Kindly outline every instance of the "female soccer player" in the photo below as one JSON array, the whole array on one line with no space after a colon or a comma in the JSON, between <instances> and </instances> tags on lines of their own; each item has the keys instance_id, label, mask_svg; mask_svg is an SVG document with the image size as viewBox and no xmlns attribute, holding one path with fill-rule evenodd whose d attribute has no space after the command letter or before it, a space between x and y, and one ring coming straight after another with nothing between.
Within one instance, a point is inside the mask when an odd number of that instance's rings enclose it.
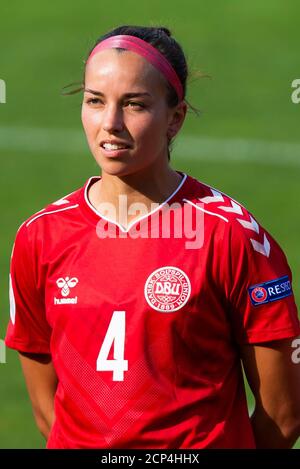
<instances>
[{"instance_id":1,"label":"female soccer player","mask_svg":"<svg viewBox=\"0 0 300 469\"><path fill-rule=\"evenodd\" d=\"M223 193L170 167L169 146L183 124L187 112L186 96L187 63L180 46L165 28L123 26L101 37L87 58L83 86L82 121L90 149L101 170L101 176L92 177L78 190L50 205L24 222L17 233L11 263L10 285L11 317L6 338L6 345L18 350L38 427L47 439L47 448L289 448L300 434L300 368L292 360L292 341L300 332L291 284L291 273L284 254L276 242L244 207ZM255 397L256 404L252 417L248 417L241 362Z\"/></svg>"}]
</instances>

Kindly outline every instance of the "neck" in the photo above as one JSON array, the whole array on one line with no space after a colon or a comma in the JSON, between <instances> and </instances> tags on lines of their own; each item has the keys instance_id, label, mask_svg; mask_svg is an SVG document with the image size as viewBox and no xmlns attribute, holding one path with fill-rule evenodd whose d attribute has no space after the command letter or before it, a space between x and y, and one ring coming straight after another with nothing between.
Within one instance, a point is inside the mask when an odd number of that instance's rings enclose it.
<instances>
[{"instance_id":1,"label":"neck","mask_svg":"<svg viewBox=\"0 0 300 469\"><path fill-rule=\"evenodd\" d=\"M102 177L99 181L93 184L89 192L89 198L91 202L98 211L102 213L101 205L105 203L112 204L115 208L116 217L115 221L125 226L124 220L120 220L118 216L120 203L125 201L127 214L126 221L129 223L145 213L129 214L130 207L136 203L143 204L147 212L151 211L153 207L152 203L160 204L164 202L176 189L179 185L182 178L179 174L168 165L166 165L158 171L151 170L149 167L132 175L120 176L113 175L103 172Z\"/></svg>"}]
</instances>

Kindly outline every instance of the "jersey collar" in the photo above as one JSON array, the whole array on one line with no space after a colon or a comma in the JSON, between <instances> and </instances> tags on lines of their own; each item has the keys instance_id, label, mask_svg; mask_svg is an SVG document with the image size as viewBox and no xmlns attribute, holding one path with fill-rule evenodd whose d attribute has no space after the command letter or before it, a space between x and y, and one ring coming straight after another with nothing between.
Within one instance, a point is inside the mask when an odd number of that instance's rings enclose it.
<instances>
[{"instance_id":1,"label":"jersey collar","mask_svg":"<svg viewBox=\"0 0 300 469\"><path fill-rule=\"evenodd\" d=\"M88 191L92 184L101 179L101 176L93 176L89 178L82 189L81 197L81 201L80 205L84 212L93 223L97 223L100 219L104 220L113 225L119 228L120 231L126 233L135 225L150 217L154 214L160 210L168 203L177 201L182 200L183 195L182 194L186 181L188 177L187 174L178 171L176 172L182 176L182 178L177 188L173 192L165 201L160 204L153 210L142 216L137 218L130 223L127 228L116 222L102 215L91 203L88 197Z\"/></svg>"}]
</instances>

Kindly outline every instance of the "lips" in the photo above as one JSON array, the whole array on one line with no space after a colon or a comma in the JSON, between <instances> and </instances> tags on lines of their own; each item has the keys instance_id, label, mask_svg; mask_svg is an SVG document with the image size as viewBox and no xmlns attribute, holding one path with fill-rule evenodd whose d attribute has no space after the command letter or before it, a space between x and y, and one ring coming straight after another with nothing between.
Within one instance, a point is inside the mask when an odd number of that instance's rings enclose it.
<instances>
[{"instance_id":1,"label":"lips","mask_svg":"<svg viewBox=\"0 0 300 469\"><path fill-rule=\"evenodd\" d=\"M104 140L106 141L102 141L100 144L101 147L108 151L114 151L131 148L131 145L126 142L115 140Z\"/></svg>"},{"instance_id":2,"label":"lips","mask_svg":"<svg viewBox=\"0 0 300 469\"><path fill-rule=\"evenodd\" d=\"M105 140L100 143L100 148L102 149L102 153L105 157L110 158L121 158L127 155L128 157L128 150L133 147L132 146L126 142L117 140Z\"/></svg>"}]
</instances>

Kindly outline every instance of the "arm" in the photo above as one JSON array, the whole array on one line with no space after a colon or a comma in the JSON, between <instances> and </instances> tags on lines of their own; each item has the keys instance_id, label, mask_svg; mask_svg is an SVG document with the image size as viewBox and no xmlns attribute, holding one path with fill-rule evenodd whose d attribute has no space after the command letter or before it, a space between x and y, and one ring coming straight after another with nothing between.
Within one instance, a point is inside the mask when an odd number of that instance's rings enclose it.
<instances>
[{"instance_id":1,"label":"arm","mask_svg":"<svg viewBox=\"0 0 300 469\"><path fill-rule=\"evenodd\" d=\"M20 351L19 356L29 395L31 402L36 423L38 428L47 440L55 418L54 411L54 398L57 386L57 378L51 359L51 355L41 354L37 354L21 353Z\"/></svg>"},{"instance_id":2,"label":"arm","mask_svg":"<svg viewBox=\"0 0 300 469\"><path fill-rule=\"evenodd\" d=\"M291 356L294 349L291 345L294 339L286 339L257 345L243 345L241 351L242 361L247 379L255 398L255 409L251 418L253 430L257 448L291 448L300 435L300 364L293 363Z\"/></svg>"}]
</instances>

